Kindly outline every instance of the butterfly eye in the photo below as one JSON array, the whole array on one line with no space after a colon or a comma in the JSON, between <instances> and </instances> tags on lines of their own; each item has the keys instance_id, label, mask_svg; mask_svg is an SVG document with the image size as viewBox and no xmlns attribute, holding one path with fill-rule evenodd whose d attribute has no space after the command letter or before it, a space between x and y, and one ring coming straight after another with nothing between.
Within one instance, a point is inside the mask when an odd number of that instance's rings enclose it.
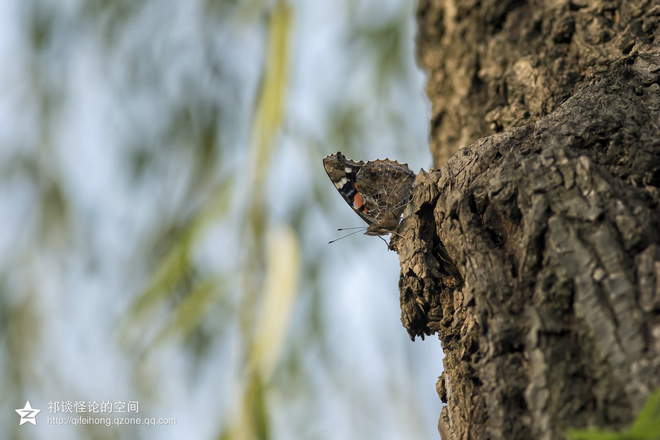
<instances>
[{"instance_id":1,"label":"butterfly eye","mask_svg":"<svg viewBox=\"0 0 660 440\"><path fill-rule=\"evenodd\" d=\"M392 174L392 176L394 179L398 179L399 178L401 173L398 171L393 171Z\"/></svg>"}]
</instances>

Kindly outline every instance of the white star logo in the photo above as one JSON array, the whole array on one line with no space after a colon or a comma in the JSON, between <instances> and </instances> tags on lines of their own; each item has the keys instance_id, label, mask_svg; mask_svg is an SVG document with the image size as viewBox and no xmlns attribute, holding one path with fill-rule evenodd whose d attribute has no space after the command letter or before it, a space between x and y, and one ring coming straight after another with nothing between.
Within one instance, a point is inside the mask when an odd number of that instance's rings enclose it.
<instances>
[{"instance_id":1,"label":"white star logo","mask_svg":"<svg viewBox=\"0 0 660 440\"><path fill-rule=\"evenodd\" d=\"M37 409L33 409L29 401L27 401L25 407L22 409L17 409L15 410L21 417L19 426L27 423L31 423L36 426L36 416L42 410Z\"/></svg>"}]
</instances>

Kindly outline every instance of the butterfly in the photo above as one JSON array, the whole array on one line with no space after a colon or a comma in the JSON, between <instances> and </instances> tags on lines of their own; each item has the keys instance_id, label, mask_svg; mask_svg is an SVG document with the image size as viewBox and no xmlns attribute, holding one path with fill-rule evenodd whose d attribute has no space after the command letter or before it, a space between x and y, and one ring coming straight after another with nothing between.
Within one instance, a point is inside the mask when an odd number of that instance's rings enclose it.
<instances>
[{"instance_id":1,"label":"butterfly","mask_svg":"<svg viewBox=\"0 0 660 440\"><path fill-rule=\"evenodd\" d=\"M401 215L412 197L412 189L415 179L415 175L407 165L389 159L357 162L347 159L341 152L323 157L324 168L336 188L343 198L351 207L368 225L365 235L378 236L394 233L398 228Z\"/></svg>"}]
</instances>

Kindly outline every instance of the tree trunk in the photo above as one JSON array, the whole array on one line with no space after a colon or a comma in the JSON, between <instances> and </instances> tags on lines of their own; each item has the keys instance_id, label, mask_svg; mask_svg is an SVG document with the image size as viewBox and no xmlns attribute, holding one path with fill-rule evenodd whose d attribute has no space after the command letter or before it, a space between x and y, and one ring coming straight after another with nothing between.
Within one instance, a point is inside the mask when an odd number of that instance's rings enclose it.
<instances>
[{"instance_id":1,"label":"tree trunk","mask_svg":"<svg viewBox=\"0 0 660 440\"><path fill-rule=\"evenodd\" d=\"M438 333L445 353L444 370L437 387L444 406L438 423L442 439L561 439L567 427L595 426L618 429L630 424L653 389L660 386L660 75L660 7L656 1L606 2L581 0L547 3L493 0L459 2L420 0L418 50L429 75L428 91L433 107L431 147L438 166L463 145L490 134L455 153L442 167L418 174L413 191L413 200L391 245L399 253L402 271L400 281L402 321L412 338Z\"/></svg>"}]
</instances>

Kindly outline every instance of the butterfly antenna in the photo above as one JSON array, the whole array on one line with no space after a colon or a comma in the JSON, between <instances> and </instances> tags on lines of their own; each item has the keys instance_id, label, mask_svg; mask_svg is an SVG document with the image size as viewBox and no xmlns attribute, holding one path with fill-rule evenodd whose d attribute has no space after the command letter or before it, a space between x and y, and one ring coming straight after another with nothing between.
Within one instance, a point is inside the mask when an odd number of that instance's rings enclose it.
<instances>
[{"instance_id":1,"label":"butterfly antenna","mask_svg":"<svg viewBox=\"0 0 660 440\"><path fill-rule=\"evenodd\" d=\"M342 239L349 237L358 233L365 229L367 229L363 227L358 227L354 228L342 228L337 230L339 231L346 230L357 229L357 230L344 236L334 240L328 242L328 244L331 244Z\"/></svg>"}]
</instances>

